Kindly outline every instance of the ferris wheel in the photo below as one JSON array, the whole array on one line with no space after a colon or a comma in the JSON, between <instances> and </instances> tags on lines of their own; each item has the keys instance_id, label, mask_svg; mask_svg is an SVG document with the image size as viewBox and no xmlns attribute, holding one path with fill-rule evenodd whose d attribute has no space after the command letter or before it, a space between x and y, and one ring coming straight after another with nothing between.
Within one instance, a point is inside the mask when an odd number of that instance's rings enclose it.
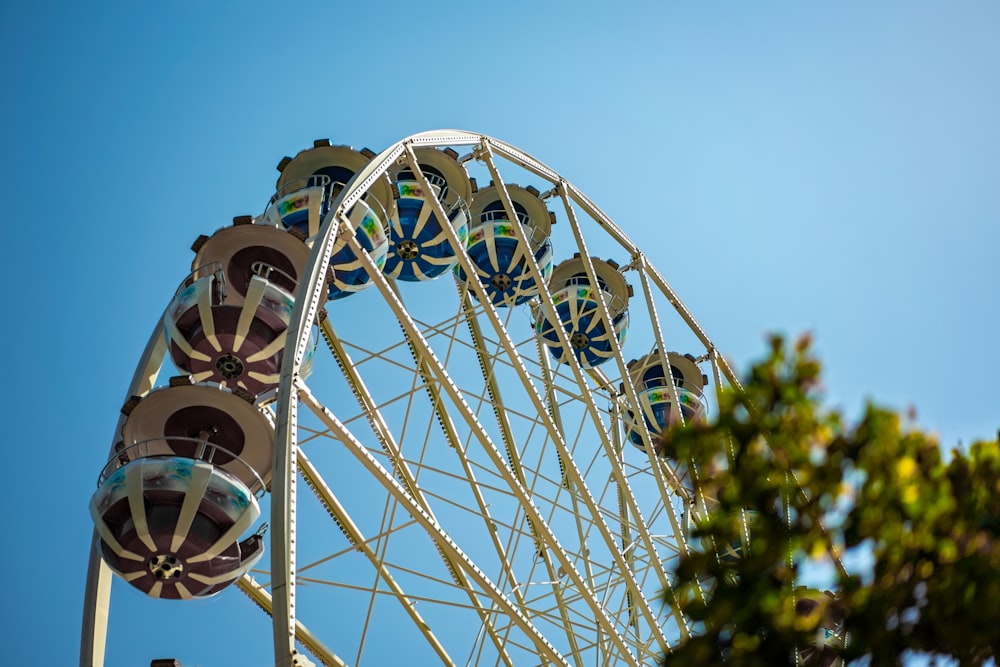
<instances>
[{"instance_id":1,"label":"ferris wheel","mask_svg":"<svg viewBox=\"0 0 1000 667\"><path fill-rule=\"evenodd\" d=\"M732 370L648 256L603 212L560 174L513 146L481 134L445 129L413 135L376 154L322 141L281 162L275 191L260 216L246 216L196 241L190 274L181 281L140 360L90 508L96 531L88 578L80 664L103 664L111 573L153 598L200 598L241 591L272 617L275 664L383 664L404 654L410 664L585 665L652 665L694 628L663 596L678 558L687 551L689 514L698 509L684 465L670 458L663 435L674 425L704 418L720 388L737 383Z\"/></svg>"}]
</instances>

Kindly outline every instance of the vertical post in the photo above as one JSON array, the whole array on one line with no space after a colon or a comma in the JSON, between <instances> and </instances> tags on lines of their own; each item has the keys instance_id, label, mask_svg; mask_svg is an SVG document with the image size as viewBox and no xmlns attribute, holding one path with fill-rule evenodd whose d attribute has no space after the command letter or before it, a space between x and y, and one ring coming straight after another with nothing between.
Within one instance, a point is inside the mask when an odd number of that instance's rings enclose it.
<instances>
[{"instance_id":1,"label":"vertical post","mask_svg":"<svg viewBox=\"0 0 1000 667\"><path fill-rule=\"evenodd\" d=\"M80 654L80 667L103 667L106 647L107 627L110 608L110 597L112 573L101 557L98 548L98 537L95 530L90 553L86 583L85 596L86 603L83 612Z\"/></svg>"},{"instance_id":2,"label":"vertical post","mask_svg":"<svg viewBox=\"0 0 1000 667\"><path fill-rule=\"evenodd\" d=\"M278 404L286 409L279 410L273 459L271 511L271 539L272 596L273 602L272 621L276 667L291 667L295 636L296 525L297 449L297 416L298 400L293 387L285 382L283 374L278 396Z\"/></svg>"},{"instance_id":3,"label":"vertical post","mask_svg":"<svg viewBox=\"0 0 1000 667\"><path fill-rule=\"evenodd\" d=\"M81 633L80 667L103 667L105 655L111 591L112 572L101 557L98 547L99 537L95 529L91 540ZM145 395L152 389L166 354L167 348L162 318L154 329L145 347L125 396ZM119 434L125 419L121 416L116 426L115 434ZM109 450L108 459L115 454L113 446Z\"/></svg>"}]
</instances>

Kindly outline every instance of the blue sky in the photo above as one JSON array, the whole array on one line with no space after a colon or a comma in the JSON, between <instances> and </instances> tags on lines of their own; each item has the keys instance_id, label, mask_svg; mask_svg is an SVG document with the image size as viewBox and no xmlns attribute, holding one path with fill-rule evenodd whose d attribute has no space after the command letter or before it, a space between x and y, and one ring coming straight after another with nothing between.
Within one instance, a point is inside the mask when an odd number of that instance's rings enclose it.
<instances>
[{"instance_id":1,"label":"blue sky","mask_svg":"<svg viewBox=\"0 0 1000 667\"><path fill-rule=\"evenodd\" d=\"M2 337L11 358L6 396L13 478L4 491L10 522L2 541L9 591L5 629L8 661L70 664L75 660L90 523L86 508L138 355L189 261L189 243L240 213L259 213L272 193L277 161L322 137L376 150L420 130L455 127L499 137L538 157L576 184L645 250L737 369L762 354L765 332L813 332L826 367L827 400L854 415L868 398L899 408L914 406L919 426L938 432L946 447L996 435L1000 261L1000 127L1000 8L993 2L681 3L331 3L38 3L6 3L0 8L2 173L8 220L8 297ZM168 620L124 591L123 647L109 653L109 665L135 665L171 647L168 637L138 639L141 628ZM235 664L201 645L177 654L193 665ZM246 630L249 655L270 630L261 619Z\"/></svg>"}]
</instances>

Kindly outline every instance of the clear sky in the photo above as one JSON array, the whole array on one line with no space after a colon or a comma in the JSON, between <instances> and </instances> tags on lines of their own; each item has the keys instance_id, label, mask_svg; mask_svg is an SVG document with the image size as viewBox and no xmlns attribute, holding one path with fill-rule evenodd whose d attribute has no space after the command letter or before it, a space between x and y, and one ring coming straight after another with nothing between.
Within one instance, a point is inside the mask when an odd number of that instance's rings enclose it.
<instances>
[{"instance_id":1,"label":"clear sky","mask_svg":"<svg viewBox=\"0 0 1000 667\"><path fill-rule=\"evenodd\" d=\"M420 130L455 127L495 136L530 152L574 182L647 252L732 363L741 370L762 353L765 332L813 332L825 364L828 401L854 415L869 397L894 408L915 407L918 425L938 432L945 447L994 436L998 426L1000 238L1000 5L990 1L662 2L349 3L345 2L71 3L40 0L0 5L0 73L8 303L0 336L11 357L5 391L11 481L3 487L8 523L0 537L8 594L3 616L4 662L62 665L75 662L90 525L87 508L137 356L190 259L189 244L239 213L259 213L273 190L276 162L321 137L376 150ZM134 636L109 655L109 666L135 665L169 649L169 629L151 639ZM122 632L170 625L171 612L130 602L120 608L135 611ZM195 648L176 653L194 666L236 664L193 639ZM267 622L246 629L250 664L268 664L254 649L270 637Z\"/></svg>"}]
</instances>

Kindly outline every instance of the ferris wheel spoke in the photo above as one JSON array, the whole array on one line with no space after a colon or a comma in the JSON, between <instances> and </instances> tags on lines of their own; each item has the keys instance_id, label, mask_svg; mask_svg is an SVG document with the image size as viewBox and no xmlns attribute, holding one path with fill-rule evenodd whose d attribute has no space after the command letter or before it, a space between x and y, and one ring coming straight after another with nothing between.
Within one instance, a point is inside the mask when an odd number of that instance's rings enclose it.
<instances>
[{"instance_id":1,"label":"ferris wheel spoke","mask_svg":"<svg viewBox=\"0 0 1000 667\"><path fill-rule=\"evenodd\" d=\"M565 440L564 427L558 403L554 398L554 394L552 390L551 375L547 359L540 343L535 347L539 356L539 367L545 382L548 413ZM562 457L562 453L558 451L560 468L563 473L561 482L558 488L558 494L565 489L569 496L572 507L571 513L574 519L578 539L582 549L587 543L587 537L581 524L581 516L579 508L579 501L569 478L566 474L566 464ZM590 558L583 558L584 569L591 588L595 588ZM553 501L553 510L558 505Z\"/></svg>"},{"instance_id":2,"label":"ferris wheel spoke","mask_svg":"<svg viewBox=\"0 0 1000 667\"><path fill-rule=\"evenodd\" d=\"M508 556L512 545L501 544L486 502L482 495L485 485L478 481L475 472L476 466L466 455L466 448L459 444L457 433L444 425L448 422L441 420L446 436L460 460L464 473L477 503L481 517L491 524L488 533L499 558L501 573L498 583L506 582L516 601L524 608L531 608L525 603L521 586L510 564L511 560ZM491 403L501 434L501 438L508 453L508 461L515 475L523 485L523 475L518 476L517 455L513 448L510 427L503 410L502 398L492 381L492 376L481 338L476 336L478 325L473 316L469 315L466 320L473 335L473 342L488 389L481 398ZM530 518L525 518L535 546L534 551L542 560L552 580L555 570L548 552L542 547ZM563 622L571 655L579 662L579 654L575 635L569 628L567 617ZM428 370L420 358L414 359L426 375L427 387L433 387ZM440 395L435 395L433 402L435 406L441 406ZM562 594L557 586L552 591L557 598ZM504 643L509 640L505 634Z\"/></svg>"},{"instance_id":3,"label":"ferris wheel spoke","mask_svg":"<svg viewBox=\"0 0 1000 667\"><path fill-rule=\"evenodd\" d=\"M651 314L650 320L656 346L659 351L668 349L665 344L663 333L658 320L649 277L644 270L646 263L644 259L640 261L639 271L644 299ZM665 366L662 370L671 396L672 406L680 406L680 399L678 389L672 373L670 372L668 360L661 354L661 363ZM664 462L657 460L657 465L653 469L657 472L669 469ZM682 410L675 407L671 409L676 411L679 421L683 424L685 419ZM687 554L687 546L685 541L681 539L680 546L683 553ZM630 394L629 397L635 406L639 405L638 397ZM694 474L693 466L689 461L688 465L692 475ZM649 453L653 451L652 443L650 440ZM691 503L695 499L685 498L685 501ZM685 532L681 531L678 535L683 536ZM703 595L699 586L699 595Z\"/></svg>"},{"instance_id":4,"label":"ferris wheel spoke","mask_svg":"<svg viewBox=\"0 0 1000 667\"><path fill-rule=\"evenodd\" d=\"M403 487L411 501L436 525L437 523L424 496L420 492L417 483L406 467L397 464L394 480L400 475L404 475L406 483ZM474 608L478 609L482 608L477 596L467 579L467 576L447 551L438 546L438 552L455 581L467 593ZM325 423L332 431L336 431L335 423L331 422L332 415L316 400L304 385L300 385L299 389L302 399L318 418ZM492 622L485 614L480 613L482 623L493 639L497 649L503 657L507 655L503 645L492 630ZM401 457L395 455L399 451L390 434L386 434L386 442L394 455L391 458L402 462ZM414 489L416 493L410 493L410 488ZM504 659L509 662L509 655Z\"/></svg>"},{"instance_id":5,"label":"ferris wheel spoke","mask_svg":"<svg viewBox=\"0 0 1000 667\"><path fill-rule=\"evenodd\" d=\"M597 285L598 277L592 261L570 197L569 184L563 181L557 187L560 196L589 281ZM598 305L598 315L607 330L613 330L611 313L602 290L594 290ZM640 273L643 278L643 286L652 325L658 333L659 327L654 305L650 296L644 274ZM616 364L623 378L628 376L626 364L619 345L613 343L611 347ZM663 481L668 482L675 492L684 499L687 491L673 475L668 474L666 480L657 478L658 485L664 489ZM623 386L632 410L639 410L640 404L636 396L635 387L626 381ZM652 457L650 461L651 467L659 469L656 458ZM639 427L645 429L644 433L648 436L648 429L642 419ZM652 453L651 442L644 440L648 452ZM662 347L662 334L658 339L661 350L666 348Z\"/></svg>"},{"instance_id":6,"label":"ferris wheel spoke","mask_svg":"<svg viewBox=\"0 0 1000 667\"><path fill-rule=\"evenodd\" d=\"M493 464L504 476L516 496L517 500L540 530L544 531L544 539L548 545L556 550L561 566L571 573L575 584L586 590L586 586L554 534L544 521L539 511L525 490L510 473L505 461L451 379L439 362L424 338L406 315L405 309L371 259L355 240L347 239L354 250L361 255L369 275L387 303L394 312L399 322L406 328L412 342L435 375L434 380L449 395L449 399L475 434L487 455L493 460ZM619 649L634 661L634 657L616 627L595 598L591 597L590 603L598 619L606 625ZM490 304L481 299L488 312L497 315ZM469 262L467 254L462 247L461 257L465 262ZM509 343L509 337L504 336L505 341ZM518 359L516 352L512 361ZM516 365L523 369L519 361ZM458 240L452 239L456 246Z\"/></svg>"},{"instance_id":7,"label":"ferris wheel spoke","mask_svg":"<svg viewBox=\"0 0 1000 667\"><path fill-rule=\"evenodd\" d=\"M491 359L487 352L479 323L472 311L472 303L467 298L462 300L462 306L473 342L488 395L500 433L502 441L512 473L522 486L528 487L508 416L506 412L502 395L498 387ZM536 528L530 519L526 517L527 524L534 543L535 552L543 561L549 580L553 582L552 592L555 597L570 648L570 655L575 657L579 665L581 653L577 641L577 636L570 625L568 608L564 603L562 590L555 576L556 570L550 555L539 538ZM511 583L516 591L519 586L511 575Z\"/></svg>"},{"instance_id":8,"label":"ferris wheel spoke","mask_svg":"<svg viewBox=\"0 0 1000 667\"><path fill-rule=\"evenodd\" d=\"M328 319L321 322L321 331L325 340L347 381L372 430L396 471L397 477L412 496L420 501L422 506L433 517L429 505L422 496L422 492L401 453L400 448L389 427L378 408L374 399Z\"/></svg>"},{"instance_id":9,"label":"ferris wheel spoke","mask_svg":"<svg viewBox=\"0 0 1000 667\"><path fill-rule=\"evenodd\" d=\"M472 465L465 453L456 428L444 406L443 399L432 378L428 362L417 353L415 345L410 340L410 348L413 352L414 361L423 380L433 408L446 439L458 457L471 492L475 499L479 515L488 526L492 524L489 507L483 496ZM503 570L502 574L516 590L517 580L510 566L503 547L494 530L488 530L490 539L497 554ZM404 335L409 341L409 335L404 326ZM396 297L400 298L397 290Z\"/></svg>"},{"instance_id":10,"label":"ferris wheel spoke","mask_svg":"<svg viewBox=\"0 0 1000 667\"><path fill-rule=\"evenodd\" d=\"M428 533L433 541L451 560L456 571L462 571L487 595L500 604L506 614L512 615L521 630L532 636L537 649L549 659L560 664L567 664L564 659L544 635L538 631L530 621L465 554L437 522L430 517L396 480L394 476L375 459L371 454L339 420L308 393L303 398L327 423L335 435L396 500L400 502ZM484 609L474 598L473 606ZM492 623L484 618L486 627L492 627ZM470 586L468 591L477 599Z\"/></svg>"},{"instance_id":11,"label":"ferris wheel spoke","mask_svg":"<svg viewBox=\"0 0 1000 667\"><path fill-rule=\"evenodd\" d=\"M651 316L650 321L653 332L656 349L662 351L667 349L657 314L649 277L644 269L648 266L644 258L640 256L638 269L642 286L642 292ZM645 419L640 419L640 434L646 444L647 457L650 463L650 468L658 480L671 480L671 486L678 477L662 457L655 455L655 447ZM686 555L689 550L686 538L686 532L681 526L673 506L668 497L663 496L663 508L677 537L677 546L681 555ZM679 392L670 369L665 367L662 371L671 396L672 410L676 410L680 423L684 423L683 411L676 407L680 405ZM633 409L638 409L641 404L634 386L627 386L626 390ZM705 594L700 583L695 586L695 594L704 602ZM685 502L693 506L696 499L688 497L687 489L679 488L685 492ZM661 363L665 366L669 365L665 355L661 355ZM688 463L689 474L695 475L693 464ZM676 608L676 602L670 601L672 605Z\"/></svg>"},{"instance_id":12,"label":"ferris wheel spoke","mask_svg":"<svg viewBox=\"0 0 1000 667\"><path fill-rule=\"evenodd\" d=\"M619 515L620 538L621 542L620 548L629 566L634 568L634 554L630 546L632 542L630 520L624 490L621 486L616 484L615 491ZM638 613L631 592L627 590L627 613L629 621L638 638L640 632ZM620 444L617 440L614 444L617 451L621 451Z\"/></svg>"},{"instance_id":13,"label":"ferris wheel spoke","mask_svg":"<svg viewBox=\"0 0 1000 667\"><path fill-rule=\"evenodd\" d=\"M562 444L559 453L560 460L572 465L572 455L565 447L560 429L554 423L546 408L540 403L540 399L531 382L525 379L524 367L519 355L514 351L510 357L511 365L522 372L522 381L529 390L529 394L535 401L539 411L539 415L545 414L548 418L547 425L554 442ZM592 497L590 499L589 508L591 516L596 518L600 528L603 527L602 534L607 542L608 536L607 527L600 515L600 511L595 511ZM501 335L501 341L510 353L513 345L508 336ZM654 633L659 631L658 626L649 613L647 617L651 621L650 625L655 627ZM487 306L485 310L495 317L495 312ZM502 335L506 331L495 327ZM581 480L581 476L577 472L576 479ZM588 492L585 497L590 497Z\"/></svg>"},{"instance_id":14,"label":"ferris wheel spoke","mask_svg":"<svg viewBox=\"0 0 1000 667\"><path fill-rule=\"evenodd\" d=\"M657 638L663 651L667 650L669 645L660 625L622 556L614 547L614 540L606 523L601 517L601 513L568 452L555 424L549 424L551 433L573 483L579 490L590 514L598 521L599 532L607 545L611 555L628 575L625 581L633 594L646 621L649 632ZM528 267L539 288L540 305L550 321L558 321L552 302L552 297L534 258L529 258ZM605 437L591 393L583 392L585 407L601 436L602 444L610 460L614 459L610 441ZM499 173L487 149L482 157L490 171L495 184L505 201L505 207L513 209ZM579 386L586 386L586 382L575 356L571 355L572 359L569 365ZM638 522L641 537L647 546L651 559L655 559L655 551L652 547L648 532L642 522ZM565 332L560 326L553 328L564 350L572 349ZM666 575L660 563L652 564L664 589L668 586ZM636 517L640 515L634 495L629 495L630 510ZM529 243L523 230L515 225L514 231L523 245ZM612 465L612 471L624 486L628 487L619 467ZM530 396L540 411L545 409L536 393ZM512 353L512 363L516 358L516 353ZM581 255L587 250L583 246Z\"/></svg>"},{"instance_id":15,"label":"ferris wheel spoke","mask_svg":"<svg viewBox=\"0 0 1000 667\"><path fill-rule=\"evenodd\" d=\"M650 467L652 471L665 508L672 508L673 504L667 494L668 485L680 496L686 500L686 491L673 472L655 452L646 420L640 418L639 423ZM592 262L571 200L569 185L563 181L556 187L561 198L589 280L595 285L598 281L598 276ZM640 274L650 319L658 350L666 350L646 275L641 269L646 265L640 254ZM598 302L598 314L607 330L613 330L610 311L602 290L595 290L595 296ZM687 552L685 533L681 528L675 511L666 511L682 554ZM622 377L627 377L627 368L618 341L614 339L611 346L615 360ZM623 388L632 410L638 411L641 405L638 399L635 385L625 381ZM689 631L679 610L673 602L673 607L682 637L686 637ZM673 397L673 407L679 404L671 373L665 372ZM639 531L651 555L657 552L643 530ZM638 507L630 506L627 511L636 517L638 524L644 527ZM623 494L622 498L630 505L631 494ZM663 589L670 588L669 583L661 579ZM622 478L622 489L627 489L627 480ZM573 372L579 372L574 365Z\"/></svg>"},{"instance_id":16,"label":"ferris wheel spoke","mask_svg":"<svg viewBox=\"0 0 1000 667\"><path fill-rule=\"evenodd\" d=\"M385 566L383 562L371 547L357 526L348 515L346 510L312 464L304 452L300 451L298 455L298 466L307 484L313 491L350 543L367 557L378 575L387 585L444 664L454 664L443 646L416 609L412 601L406 597L405 593Z\"/></svg>"},{"instance_id":17,"label":"ferris wheel spoke","mask_svg":"<svg viewBox=\"0 0 1000 667\"><path fill-rule=\"evenodd\" d=\"M486 389L486 393L493 410L494 415L508 462L514 476L522 486L526 486L526 482L515 443L510 422L505 410L503 398L498 388L492 362L487 352L479 324L472 311L471 305L467 299L461 304L466 317L467 325L470 331ZM535 535L535 530L529 521L530 532ZM541 543L538 543L538 552L542 551Z\"/></svg>"},{"instance_id":18,"label":"ferris wheel spoke","mask_svg":"<svg viewBox=\"0 0 1000 667\"><path fill-rule=\"evenodd\" d=\"M312 655L318 659L327 667L347 667L347 663L329 649L300 621L295 619L295 637ZM272 596L247 572L236 582L238 589L266 613L272 616L273 606Z\"/></svg>"}]
</instances>

